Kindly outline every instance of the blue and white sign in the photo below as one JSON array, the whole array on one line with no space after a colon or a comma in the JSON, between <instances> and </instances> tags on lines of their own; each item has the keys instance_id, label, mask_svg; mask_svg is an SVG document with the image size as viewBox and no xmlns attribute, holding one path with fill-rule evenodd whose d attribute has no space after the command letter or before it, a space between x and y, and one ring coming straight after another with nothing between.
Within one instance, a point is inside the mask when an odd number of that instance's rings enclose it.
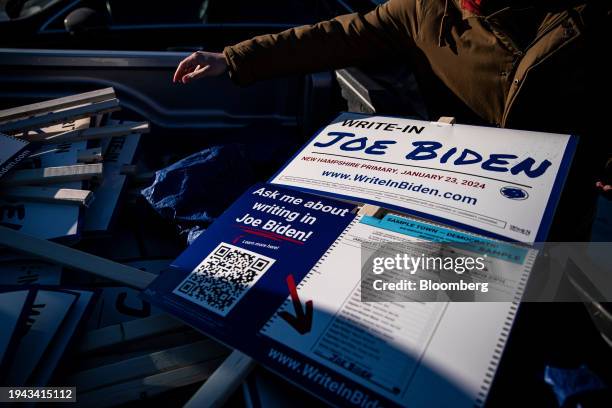
<instances>
[{"instance_id":1,"label":"blue and white sign","mask_svg":"<svg viewBox=\"0 0 612 408\"><path fill-rule=\"evenodd\" d=\"M286 166L270 180L274 183L342 198L367 202L409 213L501 239L525 242L544 241L576 146L576 136L463 125L453 125L390 117L343 113L311 139Z\"/></svg>"}]
</instances>

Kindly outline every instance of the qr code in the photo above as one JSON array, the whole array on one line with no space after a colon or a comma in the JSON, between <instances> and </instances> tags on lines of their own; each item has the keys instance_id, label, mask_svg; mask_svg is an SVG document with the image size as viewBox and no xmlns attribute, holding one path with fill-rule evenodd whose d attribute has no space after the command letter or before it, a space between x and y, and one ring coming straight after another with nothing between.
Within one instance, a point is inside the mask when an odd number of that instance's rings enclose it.
<instances>
[{"instance_id":1,"label":"qr code","mask_svg":"<svg viewBox=\"0 0 612 408\"><path fill-rule=\"evenodd\" d=\"M211 253L207 255L193 271L174 289L173 293L225 317L243 296L274 263L274 259L262 255L227 243L220 243Z\"/></svg>"}]
</instances>

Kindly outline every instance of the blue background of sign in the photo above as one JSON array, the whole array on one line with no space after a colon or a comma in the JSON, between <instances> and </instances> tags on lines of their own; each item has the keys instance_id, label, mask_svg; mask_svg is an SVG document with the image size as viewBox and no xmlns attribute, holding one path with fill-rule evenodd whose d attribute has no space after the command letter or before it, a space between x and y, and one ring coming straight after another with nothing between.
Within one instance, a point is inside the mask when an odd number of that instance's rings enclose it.
<instances>
[{"instance_id":1,"label":"blue background of sign","mask_svg":"<svg viewBox=\"0 0 612 408\"><path fill-rule=\"evenodd\" d=\"M280 306L289 294L286 279L287 275L292 274L297 285L354 218L353 210L355 205L328 199L269 184L257 184L249 189L231 206L184 252L143 292L143 297L153 304L169 312L200 330L240 349L240 342L253 337ZM183 298L171 293L196 266L222 241L277 260L232 309L225 318ZM274 241L268 238L244 233L240 226L235 220L247 213L263 218L286 222L282 217L259 213L251 208L256 202L273 205L281 205L290 210L302 213L308 212L318 218L313 225L290 223L296 227L314 231L312 236L302 245L287 241ZM301 197L305 201L319 201L324 204L348 210L344 217L305 208L301 205L294 205L251 194L262 187L295 197ZM279 246L278 250L243 244L244 240ZM241 235L241 239L234 243L235 239Z\"/></svg>"}]
</instances>

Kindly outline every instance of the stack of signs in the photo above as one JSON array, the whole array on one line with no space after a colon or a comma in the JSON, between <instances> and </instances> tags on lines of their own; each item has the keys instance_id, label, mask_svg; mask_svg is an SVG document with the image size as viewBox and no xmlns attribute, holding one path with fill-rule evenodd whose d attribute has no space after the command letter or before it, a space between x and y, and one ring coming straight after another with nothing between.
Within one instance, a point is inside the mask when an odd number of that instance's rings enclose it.
<instances>
[{"instance_id":1,"label":"stack of signs","mask_svg":"<svg viewBox=\"0 0 612 408\"><path fill-rule=\"evenodd\" d=\"M90 235L109 231L126 181L126 167L130 169L139 143L140 134L148 130L148 123L119 122L108 115L119 107L112 89L96 91L12 109L0 111L0 131L8 135L1 140L4 174L0 183L0 317L3 331L0 335L0 384L14 386L58 384L76 385L79 391L79 401L88 406L110 406L137 400L206 380L228 354L228 349L164 314L139 297L139 293L169 262L160 251L151 251L156 258L143 258L139 240L128 238L138 231L114 229L111 244L130 242L137 252L125 266L63 245L74 242L82 232ZM85 281L76 270L101 278L92 290L70 284ZM95 246L98 240L91 239L84 244ZM67 348L71 357L60 360ZM74 335L84 329L81 337Z\"/></svg>"},{"instance_id":2,"label":"stack of signs","mask_svg":"<svg viewBox=\"0 0 612 408\"><path fill-rule=\"evenodd\" d=\"M2 171L0 182L0 225L36 238L51 239L65 243L75 243L82 231L106 231L109 227L125 181L121 166L132 163L141 133L148 131L148 123L124 123L110 118L110 114L120 108L112 87L0 111L0 164ZM63 267L14 252L2 251L0 261L0 304L3 332L0 344L1 379L3 384L18 385L46 385L78 328L86 326L94 306L95 291L61 285Z\"/></svg>"},{"instance_id":3,"label":"stack of signs","mask_svg":"<svg viewBox=\"0 0 612 408\"><path fill-rule=\"evenodd\" d=\"M121 194L126 183L127 176L122 173L122 166L131 164L134 158L139 143L140 135L137 133L113 136L101 140L100 146L104 159L104 167L102 177L95 189L95 199L90 206L84 217L84 230L88 232L104 232L108 229L112 221ZM122 124L116 121L112 121L109 123L116 126Z\"/></svg>"},{"instance_id":4,"label":"stack of signs","mask_svg":"<svg viewBox=\"0 0 612 408\"><path fill-rule=\"evenodd\" d=\"M60 289L56 287L33 286L27 287L7 287L0 288L0 317L3 330L0 336L0 383L4 385L21 386L26 385L39 386L47 384L72 339L82 324L94 300L95 292L81 289Z\"/></svg>"},{"instance_id":5,"label":"stack of signs","mask_svg":"<svg viewBox=\"0 0 612 408\"><path fill-rule=\"evenodd\" d=\"M378 407L383 406L483 406L538 252L530 243L545 239L575 148L576 138L571 136L416 121L407 119L343 114L311 139L269 183L257 185L248 190L143 292L143 298L205 333L233 347L316 396L338 406ZM192 407L218 397L219 390L205 385L188 404ZM238 382L220 375L226 385ZM473 262L466 273L466 258Z\"/></svg>"},{"instance_id":6,"label":"stack of signs","mask_svg":"<svg viewBox=\"0 0 612 408\"><path fill-rule=\"evenodd\" d=\"M110 119L110 113L119 109L119 103L112 88L99 90L0 111L0 132L10 135L1 137L4 175L0 180L0 224L40 238L74 242L83 230L106 231L109 226L126 177L121 174L121 165L131 163L139 140L139 134L148 131L148 123L123 123ZM9 153L4 154L4 145L10 148Z\"/></svg>"},{"instance_id":7,"label":"stack of signs","mask_svg":"<svg viewBox=\"0 0 612 408\"><path fill-rule=\"evenodd\" d=\"M228 353L226 348L162 314L157 314L125 288L117 288L116 292L109 291L99 302L91 303L94 293L90 290L68 286L30 285L31 281L40 276L40 270L25 270L16 262L11 266L20 268L20 279L6 267L18 285L3 286L0 293L10 292L5 301L0 295L0 314L5 332L0 336L2 348L1 384L11 386L48 384L53 373L52 384L71 384L78 388L80 402L88 406L112 406L149 397L187 385L203 381L210 376ZM166 262L155 260L134 262L129 267L56 243L29 236L5 227L0 227L0 241L4 246L48 260L73 269L84 271L135 289L142 289L154 279L155 271L165 266ZM77 340L73 334L83 326L89 326L92 319L87 318L89 305L99 326L83 333ZM56 369L59 359L74 337L74 347L69 347L71 358L63 358L61 370ZM32 299L24 304L25 293ZM53 279L52 273L40 279Z\"/></svg>"}]
</instances>

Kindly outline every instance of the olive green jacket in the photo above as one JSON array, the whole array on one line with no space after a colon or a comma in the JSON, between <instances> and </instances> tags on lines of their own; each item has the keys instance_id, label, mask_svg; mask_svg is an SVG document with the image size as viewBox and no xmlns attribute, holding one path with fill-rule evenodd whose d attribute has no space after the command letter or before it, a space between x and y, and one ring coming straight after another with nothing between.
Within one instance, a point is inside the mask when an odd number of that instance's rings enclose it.
<instances>
[{"instance_id":1,"label":"olive green jacket","mask_svg":"<svg viewBox=\"0 0 612 408\"><path fill-rule=\"evenodd\" d=\"M460 0L391 0L366 14L350 14L309 26L298 27L277 34L260 36L226 48L224 52L232 79L240 85L285 75L306 73L340 68L363 63L383 63L391 59L407 59L414 71L432 120L440 116L455 116L459 122L485 124L520 129L577 134L581 139L550 238L558 240L583 240L588 238L596 195L593 182L600 177L604 162L612 156L612 132L609 126L612 67L608 61L612 50L612 0L532 0L535 6L507 7L485 16L473 15L460 7ZM498 0L487 0L492 4Z\"/></svg>"},{"instance_id":2,"label":"olive green jacket","mask_svg":"<svg viewBox=\"0 0 612 408\"><path fill-rule=\"evenodd\" d=\"M591 76L598 73L587 67L587 59L597 63L606 52L600 47L606 47L610 52L610 4L602 1L596 6L578 1L537 1L538 7L505 8L487 16L476 16L459 7L460 0L391 0L366 14L348 14L314 25L294 28L277 34L260 36L226 48L224 52L234 81L242 85L279 76L326 70L395 57L406 57L413 67L432 118L443 115L460 117L465 106L486 122L496 126L569 133L584 133L583 120L594 114L590 84ZM610 73L601 65L601 79L609 82ZM591 48L598 51L591 55Z\"/></svg>"}]
</instances>

